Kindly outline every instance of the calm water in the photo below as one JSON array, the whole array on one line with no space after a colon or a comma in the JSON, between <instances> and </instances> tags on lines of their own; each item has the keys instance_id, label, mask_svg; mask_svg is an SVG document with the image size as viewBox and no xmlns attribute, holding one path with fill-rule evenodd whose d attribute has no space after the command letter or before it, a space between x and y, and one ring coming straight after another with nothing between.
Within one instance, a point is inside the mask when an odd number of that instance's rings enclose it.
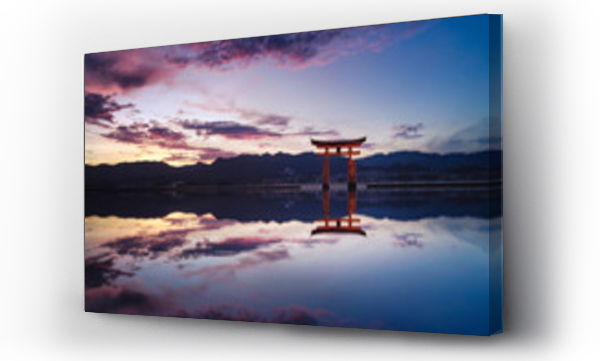
<instances>
[{"instance_id":1,"label":"calm water","mask_svg":"<svg viewBox=\"0 0 600 361\"><path fill-rule=\"evenodd\" d=\"M86 311L98 312L252 321L382 329L475 334L489 334L490 282L490 254L500 254L501 213L499 192L454 190L418 192L361 190L354 199L345 192L331 192L328 202L320 192L288 192L191 195L170 195L90 193L86 194L85 239ZM362 232L326 232L310 235L319 226L323 227L327 210L330 228L344 227L350 212L354 228L359 227Z\"/></svg>"}]
</instances>

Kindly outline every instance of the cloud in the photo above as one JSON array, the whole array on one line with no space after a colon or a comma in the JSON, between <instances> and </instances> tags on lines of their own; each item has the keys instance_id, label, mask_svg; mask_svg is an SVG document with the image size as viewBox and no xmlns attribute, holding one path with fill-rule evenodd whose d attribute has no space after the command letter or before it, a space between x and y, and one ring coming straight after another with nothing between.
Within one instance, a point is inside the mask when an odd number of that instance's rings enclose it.
<instances>
[{"instance_id":1,"label":"cloud","mask_svg":"<svg viewBox=\"0 0 600 361\"><path fill-rule=\"evenodd\" d=\"M198 136L220 136L229 139L243 140L269 138L279 138L283 134L255 126L242 124L234 121L214 121L210 122L195 120L181 120L177 123L185 129L194 130Z\"/></svg>"},{"instance_id":2,"label":"cloud","mask_svg":"<svg viewBox=\"0 0 600 361\"><path fill-rule=\"evenodd\" d=\"M335 130L318 130L313 127L305 127L299 132L292 133L289 135L296 136L328 136L335 137L339 136L339 132Z\"/></svg>"},{"instance_id":3,"label":"cloud","mask_svg":"<svg viewBox=\"0 0 600 361\"><path fill-rule=\"evenodd\" d=\"M289 124L290 120L290 117L288 117L277 115L270 114L262 117L257 121L257 124L264 125L272 125L276 126L285 127Z\"/></svg>"},{"instance_id":4,"label":"cloud","mask_svg":"<svg viewBox=\"0 0 600 361\"><path fill-rule=\"evenodd\" d=\"M185 153L175 153L161 159L162 162L169 163L191 163L198 162L200 158L199 157L199 156L194 154L192 155Z\"/></svg>"},{"instance_id":5,"label":"cloud","mask_svg":"<svg viewBox=\"0 0 600 361\"><path fill-rule=\"evenodd\" d=\"M173 130L165 126L154 124L149 124L138 122L128 125L120 125L115 128L109 133L102 134L103 137L125 143L159 147L168 149L201 151L202 147L193 146L187 142L187 136L181 132Z\"/></svg>"},{"instance_id":6,"label":"cloud","mask_svg":"<svg viewBox=\"0 0 600 361\"><path fill-rule=\"evenodd\" d=\"M288 116L279 115L275 114L267 113L254 112L250 113L247 111L242 114L254 120L257 125L262 125L275 126L281 128L287 128L292 118Z\"/></svg>"},{"instance_id":7,"label":"cloud","mask_svg":"<svg viewBox=\"0 0 600 361\"><path fill-rule=\"evenodd\" d=\"M177 142L185 139L186 137L183 133L177 132L165 127L154 126L148 129L149 138L154 139L174 141Z\"/></svg>"},{"instance_id":8,"label":"cloud","mask_svg":"<svg viewBox=\"0 0 600 361\"><path fill-rule=\"evenodd\" d=\"M284 129L288 128L289 124L292 120L292 116L283 115L270 112L265 112L252 109L242 108L235 105L235 101L231 99L214 98L206 102L202 102L185 101L184 103L189 106L200 109L204 111L217 113L230 114L228 115L235 114L240 118L259 126L269 126L276 127L279 129Z\"/></svg>"},{"instance_id":9,"label":"cloud","mask_svg":"<svg viewBox=\"0 0 600 361\"><path fill-rule=\"evenodd\" d=\"M115 140L123 143L142 144L146 142L148 138L146 130L148 125L140 123L135 123L131 125L122 125L118 126L112 131L108 133L101 135L106 138Z\"/></svg>"},{"instance_id":10,"label":"cloud","mask_svg":"<svg viewBox=\"0 0 600 361\"><path fill-rule=\"evenodd\" d=\"M338 132L334 130L319 130L312 127L305 127L299 131L293 132L289 132L275 131L258 126L244 124L234 121L202 121L194 119L192 120L175 120L181 127L188 130L194 130L198 136L204 137L217 136L233 140L260 140L277 139L289 137L331 136L330 137L340 136ZM261 119L263 124L268 122L272 124L280 123L279 125L287 124L288 119L277 116L270 116Z\"/></svg>"},{"instance_id":11,"label":"cloud","mask_svg":"<svg viewBox=\"0 0 600 361\"><path fill-rule=\"evenodd\" d=\"M234 152L223 150L218 148L210 147L202 147L202 154L199 155L199 160L204 162L209 161L213 161L217 159L221 159L230 158L240 154Z\"/></svg>"},{"instance_id":12,"label":"cloud","mask_svg":"<svg viewBox=\"0 0 600 361\"><path fill-rule=\"evenodd\" d=\"M372 150L376 148L376 144L372 142L366 142L368 143L363 143L361 146L362 149L368 150Z\"/></svg>"},{"instance_id":13,"label":"cloud","mask_svg":"<svg viewBox=\"0 0 600 361\"><path fill-rule=\"evenodd\" d=\"M338 58L368 52L379 52L394 41L408 38L426 29L424 23L382 25L275 35L148 48L89 54L85 55L85 90L105 93L116 92L126 92L169 79L185 68L191 67L208 71L227 71L244 68L265 61L279 67L295 69L329 64Z\"/></svg>"},{"instance_id":14,"label":"cloud","mask_svg":"<svg viewBox=\"0 0 600 361\"><path fill-rule=\"evenodd\" d=\"M218 159L224 159L234 157L240 154L234 152L228 151L213 147L198 147L199 153L190 154L188 153L178 153L172 154L162 159L163 162L172 163L188 163L186 164L201 162L212 162Z\"/></svg>"},{"instance_id":15,"label":"cloud","mask_svg":"<svg viewBox=\"0 0 600 361\"><path fill-rule=\"evenodd\" d=\"M398 139L398 138L408 140L417 139L422 137L424 135L420 132L423 128L423 123L417 123L415 124L406 124L398 125L394 126L394 133L391 137Z\"/></svg>"},{"instance_id":16,"label":"cloud","mask_svg":"<svg viewBox=\"0 0 600 361\"><path fill-rule=\"evenodd\" d=\"M247 66L263 59L271 59L280 66L308 66L310 61L317 59L331 43L348 30L331 30L248 38L179 45L88 54L85 57L85 84L86 90L106 93L111 92L126 92L167 79L183 69L190 66L211 71L222 71Z\"/></svg>"},{"instance_id":17,"label":"cloud","mask_svg":"<svg viewBox=\"0 0 600 361\"><path fill-rule=\"evenodd\" d=\"M431 27L437 24L438 20L429 20L425 21L416 21L408 22L403 24L404 26L402 32L403 39L407 39L417 35L425 31Z\"/></svg>"},{"instance_id":18,"label":"cloud","mask_svg":"<svg viewBox=\"0 0 600 361\"><path fill-rule=\"evenodd\" d=\"M163 162L176 163L186 163L209 162L213 161L219 158L230 158L238 155L238 153L214 147L207 147L190 144L188 135L180 131L174 130L165 125L160 125L155 122L150 124L137 122L129 125L119 125L113 128L107 133L101 134L102 137L122 143L144 146L152 146L175 151L184 151L188 153L174 153L162 159ZM244 137L240 136L231 136L232 139L240 139ZM225 131L233 131L233 129L228 129ZM258 134L257 130L253 134ZM189 129L184 126L183 129Z\"/></svg>"},{"instance_id":19,"label":"cloud","mask_svg":"<svg viewBox=\"0 0 600 361\"><path fill-rule=\"evenodd\" d=\"M153 48L137 49L90 54L86 54L84 62L85 86L86 91L91 91L103 93L110 93L127 91L145 86L171 76L175 73L175 69L171 69L164 66L164 54L160 47Z\"/></svg>"},{"instance_id":20,"label":"cloud","mask_svg":"<svg viewBox=\"0 0 600 361\"><path fill-rule=\"evenodd\" d=\"M211 69L228 70L236 66L246 66L261 59L270 58L279 66L307 66L310 62L319 58L335 40L340 38L349 29L337 29L333 30L318 31L238 39L181 45L172 47L167 55L168 61L179 66L192 64Z\"/></svg>"},{"instance_id":21,"label":"cloud","mask_svg":"<svg viewBox=\"0 0 600 361\"><path fill-rule=\"evenodd\" d=\"M124 109L133 108L133 104L130 103L126 104L121 104L115 101L111 96L94 93L85 92L85 106L84 108L85 122L89 124L93 124L106 127L114 121L114 113Z\"/></svg>"},{"instance_id":22,"label":"cloud","mask_svg":"<svg viewBox=\"0 0 600 361\"><path fill-rule=\"evenodd\" d=\"M471 124L459 130L447 137L435 137L427 144L430 150L442 153L461 152L472 152L483 151L493 149L501 149L502 143L501 120L497 117L484 117L479 121Z\"/></svg>"}]
</instances>

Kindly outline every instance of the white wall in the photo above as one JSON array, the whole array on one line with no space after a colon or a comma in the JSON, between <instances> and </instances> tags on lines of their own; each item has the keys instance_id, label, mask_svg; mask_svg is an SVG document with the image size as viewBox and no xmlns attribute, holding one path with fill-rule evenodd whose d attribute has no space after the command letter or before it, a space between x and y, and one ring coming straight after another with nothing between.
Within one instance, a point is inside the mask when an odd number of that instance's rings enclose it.
<instances>
[{"instance_id":1,"label":"white wall","mask_svg":"<svg viewBox=\"0 0 600 361\"><path fill-rule=\"evenodd\" d=\"M303 0L290 2L261 0L66 1L62 0L30 2L12 0L0 6L1 66L0 154L2 158L0 258L2 281L0 335L0 356L4 359L98 360L131 358L235 360L394 359L404 358L465 360L482 359L583 359L598 356L596 339L599 310L598 223L600 144L599 86L598 1L455 0L417 1L368 0L364 1ZM488 12L504 14L505 75L504 79L505 213L505 334L490 338L396 332L370 331L90 314L83 313L83 53L100 51L380 23Z\"/></svg>"}]
</instances>

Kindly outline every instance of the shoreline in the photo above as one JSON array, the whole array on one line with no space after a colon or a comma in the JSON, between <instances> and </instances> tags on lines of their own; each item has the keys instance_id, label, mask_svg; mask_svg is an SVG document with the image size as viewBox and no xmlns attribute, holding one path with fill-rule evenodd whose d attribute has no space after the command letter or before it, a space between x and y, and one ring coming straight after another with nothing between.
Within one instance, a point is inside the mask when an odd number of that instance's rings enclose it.
<instances>
[{"instance_id":1,"label":"shoreline","mask_svg":"<svg viewBox=\"0 0 600 361\"><path fill-rule=\"evenodd\" d=\"M321 183L315 184L241 184L183 185L155 187L125 188L85 188L85 192L100 192L123 193L151 192L188 193L208 193L231 192L238 191L242 192L265 191L273 192L300 191L321 191ZM502 188L503 183L502 180L464 180L460 181L422 181L400 182L372 183L367 183L359 184L357 190L414 190L425 189L429 190L442 189L462 189L466 190L473 189L495 189ZM332 184L331 191L339 191L347 189L346 183Z\"/></svg>"}]
</instances>

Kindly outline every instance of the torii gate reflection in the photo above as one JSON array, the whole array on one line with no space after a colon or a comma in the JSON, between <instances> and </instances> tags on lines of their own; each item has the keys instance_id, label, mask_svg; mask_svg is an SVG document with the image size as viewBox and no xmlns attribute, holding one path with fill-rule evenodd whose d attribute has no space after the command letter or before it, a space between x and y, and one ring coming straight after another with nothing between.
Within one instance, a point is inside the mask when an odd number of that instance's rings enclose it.
<instances>
[{"instance_id":1,"label":"torii gate reflection","mask_svg":"<svg viewBox=\"0 0 600 361\"><path fill-rule=\"evenodd\" d=\"M352 233L366 236L366 232L359 226L360 219L353 217L356 212L357 175L356 172L356 160L351 159L353 155L359 155L360 151L352 149L366 142L366 136L362 138L349 140L336 140L320 141L311 139L311 143L319 149L324 149L324 153L316 153L320 156L324 156L323 171L323 180L322 187L323 197L322 201L323 205L324 218L318 218L316 222L324 222L324 224L318 226L312 230L311 235L323 233ZM348 156L348 216L339 218L330 218L330 193L329 170L329 156ZM346 147L348 150L341 150Z\"/></svg>"},{"instance_id":2,"label":"torii gate reflection","mask_svg":"<svg viewBox=\"0 0 600 361\"><path fill-rule=\"evenodd\" d=\"M316 222L324 222L324 224L318 226L310 232L313 235L324 233L351 233L366 236L366 232L358 225L361 219L354 217L356 210L356 190L352 190L348 192L348 216L339 218L330 218L330 192L328 189L323 191L323 206L324 218L318 218Z\"/></svg>"}]
</instances>

